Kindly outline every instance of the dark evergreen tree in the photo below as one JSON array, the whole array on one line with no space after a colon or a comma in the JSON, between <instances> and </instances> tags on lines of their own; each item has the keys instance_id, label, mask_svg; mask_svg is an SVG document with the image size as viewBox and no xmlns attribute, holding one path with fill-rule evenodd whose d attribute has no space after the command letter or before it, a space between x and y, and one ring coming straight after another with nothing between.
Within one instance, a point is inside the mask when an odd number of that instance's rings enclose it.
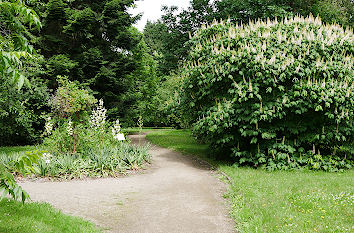
<instances>
[{"instance_id":1,"label":"dark evergreen tree","mask_svg":"<svg viewBox=\"0 0 354 233\"><path fill-rule=\"evenodd\" d=\"M131 29L132 25L138 18L131 15L127 11L133 4L134 0L77 0L73 1L53 0L44 1L45 7L37 7L41 11L43 25L38 46L41 52L46 57L45 68L45 78L47 78L49 87L54 90L57 86L56 79L56 75L66 75L72 80L76 80L83 84L88 86L93 90L96 97L104 100L107 107L114 116L124 116L128 110L125 105L130 105L124 97L135 84L130 81L130 76L137 68L137 63L136 58L132 52L135 48L141 39L141 35L134 34Z\"/></svg>"}]
</instances>

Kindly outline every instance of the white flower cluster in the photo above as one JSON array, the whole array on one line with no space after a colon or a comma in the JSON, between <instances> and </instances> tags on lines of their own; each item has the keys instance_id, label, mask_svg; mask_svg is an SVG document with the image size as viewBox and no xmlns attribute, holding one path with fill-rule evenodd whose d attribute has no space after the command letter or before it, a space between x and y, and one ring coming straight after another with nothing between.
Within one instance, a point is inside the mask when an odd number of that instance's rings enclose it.
<instances>
[{"instance_id":1,"label":"white flower cluster","mask_svg":"<svg viewBox=\"0 0 354 233\"><path fill-rule=\"evenodd\" d=\"M143 126L143 119L141 115L140 114L138 120L137 124L139 128L142 128Z\"/></svg>"},{"instance_id":2,"label":"white flower cluster","mask_svg":"<svg viewBox=\"0 0 354 233\"><path fill-rule=\"evenodd\" d=\"M119 119L117 119L112 129L112 132L113 138L118 139L118 136L121 132L121 128L120 124Z\"/></svg>"},{"instance_id":3,"label":"white flower cluster","mask_svg":"<svg viewBox=\"0 0 354 233\"><path fill-rule=\"evenodd\" d=\"M67 126L67 131L69 136L72 136L73 135L73 131L72 122L70 118Z\"/></svg>"},{"instance_id":4,"label":"white flower cluster","mask_svg":"<svg viewBox=\"0 0 354 233\"><path fill-rule=\"evenodd\" d=\"M106 120L106 115L107 109L104 108L103 103L103 99L99 100L99 104L97 107L97 109L92 111L90 122L91 127L96 130L101 129L99 130L104 130L104 128Z\"/></svg>"},{"instance_id":5,"label":"white flower cluster","mask_svg":"<svg viewBox=\"0 0 354 233\"><path fill-rule=\"evenodd\" d=\"M52 130L53 130L53 124L51 120L51 117L49 117L46 119L45 130L45 135L50 135Z\"/></svg>"},{"instance_id":6,"label":"white flower cluster","mask_svg":"<svg viewBox=\"0 0 354 233\"><path fill-rule=\"evenodd\" d=\"M53 156L49 153L43 153L43 159L47 165L48 164L50 163L50 158Z\"/></svg>"}]
</instances>

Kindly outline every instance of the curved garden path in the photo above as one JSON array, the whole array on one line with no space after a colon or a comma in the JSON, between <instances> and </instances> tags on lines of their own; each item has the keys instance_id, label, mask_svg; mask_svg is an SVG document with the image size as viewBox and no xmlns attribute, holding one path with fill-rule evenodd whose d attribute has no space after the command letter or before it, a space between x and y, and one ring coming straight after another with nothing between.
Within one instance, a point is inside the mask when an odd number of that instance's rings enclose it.
<instances>
[{"instance_id":1,"label":"curved garden path","mask_svg":"<svg viewBox=\"0 0 354 233\"><path fill-rule=\"evenodd\" d=\"M19 184L30 194L33 201L43 201L51 204L65 213L82 217L92 221L108 232L143 233L226 233L235 232L233 222L228 216L227 202L221 197L226 190L226 185L217 178L217 174L201 163L179 153L153 145L150 150L152 156L152 163L149 168L141 174L118 178L93 179L62 182L24 182ZM131 135L132 143L146 143L145 135Z\"/></svg>"}]
</instances>

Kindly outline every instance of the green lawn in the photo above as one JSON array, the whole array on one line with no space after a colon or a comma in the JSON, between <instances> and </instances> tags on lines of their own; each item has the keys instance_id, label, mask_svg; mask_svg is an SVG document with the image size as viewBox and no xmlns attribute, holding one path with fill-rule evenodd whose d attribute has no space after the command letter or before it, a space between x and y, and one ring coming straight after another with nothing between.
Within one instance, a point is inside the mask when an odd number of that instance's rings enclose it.
<instances>
[{"instance_id":1,"label":"green lawn","mask_svg":"<svg viewBox=\"0 0 354 233\"><path fill-rule=\"evenodd\" d=\"M53 208L49 204L41 203L27 203L23 205L21 203L6 199L3 199L0 203L0 232L13 233L31 233L35 232L48 233L50 232L55 233L79 233L102 232L94 224L77 217L73 217L62 214L61 212Z\"/></svg>"},{"instance_id":2,"label":"green lawn","mask_svg":"<svg viewBox=\"0 0 354 233\"><path fill-rule=\"evenodd\" d=\"M137 127L130 127L126 128L122 128L122 131L126 134L137 134L141 132L144 133L157 130L162 131L166 130L170 130L173 128L169 127L144 127L141 129Z\"/></svg>"},{"instance_id":3,"label":"green lawn","mask_svg":"<svg viewBox=\"0 0 354 233\"><path fill-rule=\"evenodd\" d=\"M183 153L197 155L200 157L204 157L208 159L207 155L208 149L207 145L197 143L188 130L180 130L168 129L166 130L155 130L150 132L146 137L149 141L160 146L170 148L179 151Z\"/></svg>"},{"instance_id":4,"label":"green lawn","mask_svg":"<svg viewBox=\"0 0 354 233\"><path fill-rule=\"evenodd\" d=\"M287 172L282 171L270 172L261 169L241 168L231 166L211 159L206 159L230 177L232 181L230 187L230 191L225 195L229 198L231 206L231 216L235 221L237 228L240 232L334 232L354 232L354 169L340 173L331 173L307 171ZM152 132L146 138L152 143L186 153L195 155L205 159L208 153L207 146L199 144L193 138L188 130L166 130Z\"/></svg>"}]
</instances>

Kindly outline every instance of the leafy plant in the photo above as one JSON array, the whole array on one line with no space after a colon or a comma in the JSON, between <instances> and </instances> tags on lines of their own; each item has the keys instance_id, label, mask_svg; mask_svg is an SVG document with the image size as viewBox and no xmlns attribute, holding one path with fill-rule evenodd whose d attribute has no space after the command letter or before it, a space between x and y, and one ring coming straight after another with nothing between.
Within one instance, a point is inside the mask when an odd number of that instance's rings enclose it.
<instances>
[{"instance_id":1,"label":"leafy plant","mask_svg":"<svg viewBox=\"0 0 354 233\"><path fill-rule=\"evenodd\" d=\"M41 156L42 156L42 152L38 151L32 152L26 152L26 154L22 154L18 156L15 160L7 160L8 164L2 163L0 165L0 193L2 193L4 198L6 195L10 195L16 200L20 199L24 203L26 199L30 199L28 193L21 188L16 182L13 174L9 172L9 168L5 165L11 165L13 169L13 172L16 172L26 176L33 173L37 173L38 171L35 166L38 162Z\"/></svg>"},{"instance_id":2,"label":"leafy plant","mask_svg":"<svg viewBox=\"0 0 354 233\"><path fill-rule=\"evenodd\" d=\"M27 58L31 58L35 51L29 43L28 39L31 35L27 26L31 27L33 25L37 26L38 31L41 27L41 23L37 14L33 10L29 8L21 1L0 1L0 17L1 21L0 28L0 79L4 79L11 80L12 83L17 85L18 89L22 89L21 88L25 82L29 87L29 81L23 74L23 70L19 69L22 65L22 59Z\"/></svg>"},{"instance_id":3,"label":"leafy plant","mask_svg":"<svg viewBox=\"0 0 354 233\"><path fill-rule=\"evenodd\" d=\"M94 147L88 148L80 153L73 154L69 153L44 153L42 157L36 162L36 164L32 170L34 176L39 177L47 177L53 179L69 179L91 177L101 177L116 176L120 174L124 174L127 170L132 170L141 168L145 163L150 161L150 155L148 152L148 146L139 146L131 145L125 141L122 145L118 144L114 145L105 145L98 147ZM21 157L26 156L22 153L17 153L13 154L0 154L0 162L10 171L17 174L20 171L17 165L12 161L21 161ZM13 178L12 174L8 172L7 174Z\"/></svg>"},{"instance_id":4,"label":"leafy plant","mask_svg":"<svg viewBox=\"0 0 354 233\"><path fill-rule=\"evenodd\" d=\"M80 143L80 134L83 128L82 123L87 122L88 112L93 104L97 102L93 95L90 95L87 90L79 88L78 84L75 83L68 80L64 77L58 76L59 86L56 93L50 101L50 105L52 108L53 119L57 128L53 133L52 139L57 139L59 149L72 151L74 154L76 151L77 144ZM51 133L49 129L53 128L53 124L50 120L52 119L48 117L48 121L45 128L47 134ZM96 126L92 125L96 130ZM96 119L91 119L92 121Z\"/></svg>"},{"instance_id":5,"label":"leafy plant","mask_svg":"<svg viewBox=\"0 0 354 233\"><path fill-rule=\"evenodd\" d=\"M354 114L353 54L354 48L352 28L345 29L335 24L323 24L319 18L297 16L292 18L281 20L255 21L246 25L227 22L214 23L197 32L191 40L193 48L185 68L182 104L186 119L192 123L195 135L199 138L210 143L213 148L230 155L241 165L265 166L270 169L295 169L301 167L334 171L351 167L353 163L353 150L342 150L341 147L353 148L354 136L353 118Z\"/></svg>"}]
</instances>

